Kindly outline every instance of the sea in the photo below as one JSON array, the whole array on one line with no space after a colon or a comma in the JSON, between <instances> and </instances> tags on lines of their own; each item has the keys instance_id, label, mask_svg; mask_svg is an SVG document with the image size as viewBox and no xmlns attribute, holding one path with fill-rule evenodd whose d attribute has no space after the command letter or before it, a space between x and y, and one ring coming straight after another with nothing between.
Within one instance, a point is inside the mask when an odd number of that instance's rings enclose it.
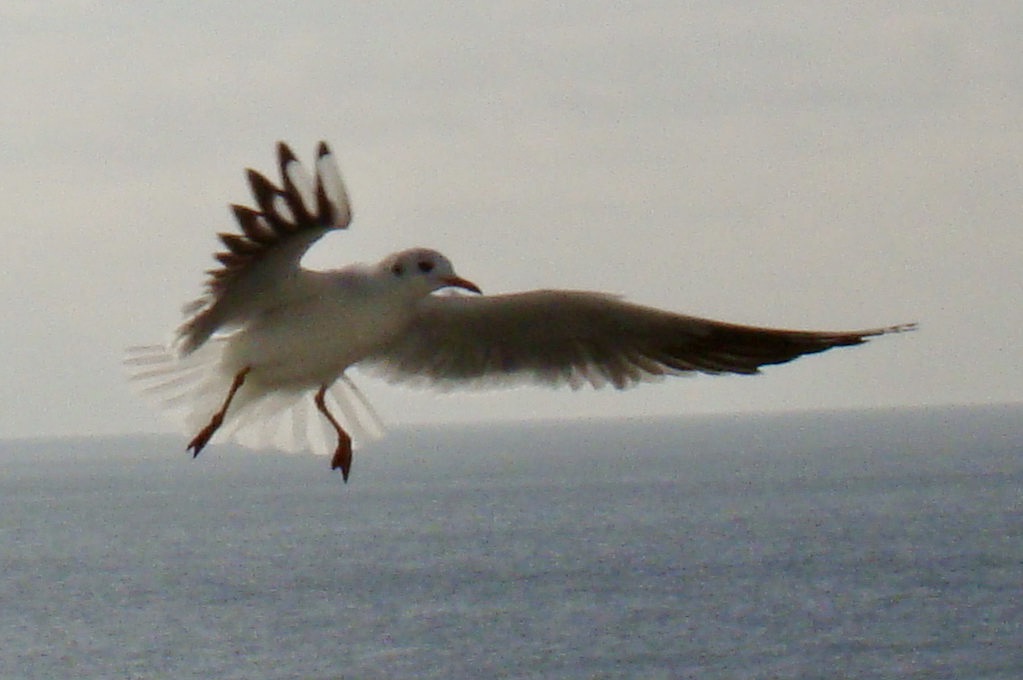
<instances>
[{"instance_id":1,"label":"sea","mask_svg":"<svg viewBox=\"0 0 1023 680\"><path fill-rule=\"evenodd\" d=\"M357 451L350 481L345 485L324 458L212 445L193 461L183 438L167 435L0 441L0 678L225 678L255 680L275 678L571 678L946 678L1023 679L1023 404L988 406L403 427Z\"/></svg>"}]
</instances>

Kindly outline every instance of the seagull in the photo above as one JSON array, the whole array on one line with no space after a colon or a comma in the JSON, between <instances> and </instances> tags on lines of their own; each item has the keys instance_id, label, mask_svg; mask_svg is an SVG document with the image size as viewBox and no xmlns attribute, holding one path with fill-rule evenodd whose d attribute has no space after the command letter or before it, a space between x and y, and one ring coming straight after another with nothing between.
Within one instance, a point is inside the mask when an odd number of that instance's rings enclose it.
<instances>
[{"instance_id":1,"label":"seagull","mask_svg":"<svg viewBox=\"0 0 1023 680\"><path fill-rule=\"evenodd\" d=\"M351 203L333 154L325 142L319 143L313 175L308 172L284 142L277 143L280 187L255 170L246 171L256 207L231 205L240 233L219 233L224 250L214 254L219 266L208 271L203 296L183 308L185 318L169 344L130 348L126 362L135 378L148 384L146 390L164 394L167 406L182 409L195 434L186 447L196 457L227 422L238 442L254 446L276 442L280 448L333 450L331 465L347 483L352 463L353 440L348 428L372 435L381 431L380 420L346 372L353 367L369 370L393 382L442 387L528 383L622 389L667 376L690 374L756 374L760 368L833 348L861 344L871 337L913 330L915 323L852 331L827 332L753 327L694 317L626 302L619 297L595 292L544 290L488 296L474 283L458 275L449 259L435 250L418 247L395 253L372 265L358 264L327 271L305 269L300 263L307 250L327 232L347 229L352 221ZM302 413L311 392L316 413ZM282 429L279 416L292 412ZM262 433L246 438L246 430Z\"/></svg>"}]
</instances>

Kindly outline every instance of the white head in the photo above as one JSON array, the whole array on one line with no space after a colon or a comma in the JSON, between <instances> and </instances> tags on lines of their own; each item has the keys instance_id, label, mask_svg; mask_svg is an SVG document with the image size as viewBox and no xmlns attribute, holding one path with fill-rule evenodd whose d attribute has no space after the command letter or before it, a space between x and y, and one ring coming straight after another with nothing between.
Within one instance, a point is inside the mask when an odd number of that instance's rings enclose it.
<instances>
[{"instance_id":1,"label":"white head","mask_svg":"<svg viewBox=\"0 0 1023 680\"><path fill-rule=\"evenodd\" d=\"M422 248L415 248L393 254L384 259L379 265L381 271L392 280L424 295L445 287L456 287L465 289L479 294L481 290L473 283L456 275L452 264L446 257L434 250Z\"/></svg>"}]
</instances>

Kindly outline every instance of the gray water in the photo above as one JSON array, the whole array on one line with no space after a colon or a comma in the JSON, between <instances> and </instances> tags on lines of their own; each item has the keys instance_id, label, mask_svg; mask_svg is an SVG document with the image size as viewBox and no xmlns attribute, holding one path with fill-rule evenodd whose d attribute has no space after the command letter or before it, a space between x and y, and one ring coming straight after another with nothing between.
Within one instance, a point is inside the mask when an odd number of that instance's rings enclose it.
<instances>
[{"instance_id":1,"label":"gray water","mask_svg":"<svg viewBox=\"0 0 1023 680\"><path fill-rule=\"evenodd\" d=\"M0 442L0 678L1023 678L1023 406L970 408L405 429L357 452L351 482L343 486L322 457L255 453L216 444L192 462L181 438L149 437Z\"/></svg>"}]
</instances>

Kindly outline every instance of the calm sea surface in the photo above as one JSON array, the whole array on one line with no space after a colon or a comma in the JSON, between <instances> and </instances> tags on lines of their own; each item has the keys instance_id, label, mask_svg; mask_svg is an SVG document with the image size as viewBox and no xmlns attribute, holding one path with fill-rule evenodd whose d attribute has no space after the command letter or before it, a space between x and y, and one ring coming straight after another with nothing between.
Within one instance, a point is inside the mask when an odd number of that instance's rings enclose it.
<instances>
[{"instance_id":1,"label":"calm sea surface","mask_svg":"<svg viewBox=\"0 0 1023 680\"><path fill-rule=\"evenodd\" d=\"M0 678L22 678L1019 678L1023 677L1023 406L637 421L404 429L357 452L351 481L344 487L323 458L256 453L216 444L192 462L176 437L0 441Z\"/></svg>"}]
</instances>

